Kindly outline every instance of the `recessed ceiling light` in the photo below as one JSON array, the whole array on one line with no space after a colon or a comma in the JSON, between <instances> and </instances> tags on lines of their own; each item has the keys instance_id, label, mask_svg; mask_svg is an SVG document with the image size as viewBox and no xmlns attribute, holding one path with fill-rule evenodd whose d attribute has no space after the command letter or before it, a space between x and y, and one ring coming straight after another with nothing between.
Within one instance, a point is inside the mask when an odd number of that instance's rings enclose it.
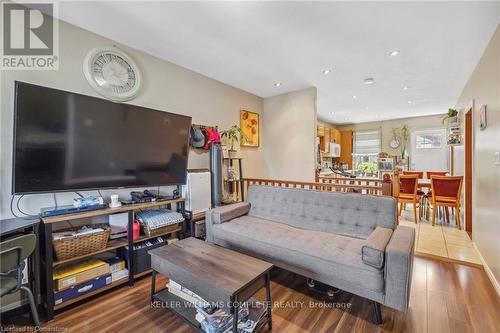
<instances>
[{"instance_id":1,"label":"recessed ceiling light","mask_svg":"<svg viewBox=\"0 0 500 333\"><path fill-rule=\"evenodd\" d=\"M366 78L365 80L364 78L364 82L367 86L368 85L374 84L375 80L374 82L374 78Z\"/></svg>"},{"instance_id":2,"label":"recessed ceiling light","mask_svg":"<svg viewBox=\"0 0 500 333\"><path fill-rule=\"evenodd\" d=\"M369 110L369 107L367 106L364 108L367 110Z\"/></svg>"},{"instance_id":3,"label":"recessed ceiling light","mask_svg":"<svg viewBox=\"0 0 500 333\"><path fill-rule=\"evenodd\" d=\"M409 88L409 86L403 86L403 90L408 90Z\"/></svg>"},{"instance_id":4,"label":"recessed ceiling light","mask_svg":"<svg viewBox=\"0 0 500 333\"><path fill-rule=\"evenodd\" d=\"M412 101L409 101L406 103L411 104L412 104Z\"/></svg>"},{"instance_id":5,"label":"recessed ceiling light","mask_svg":"<svg viewBox=\"0 0 500 333\"><path fill-rule=\"evenodd\" d=\"M392 57L398 56L400 53L400 51L398 50L394 50L392 51L388 54Z\"/></svg>"},{"instance_id":6,"label":"recessed ceiling light","mask_svg":"<svg viewBox=\"0 0 500 333\"><path fill-rule=\"evenodd\" d=\"M325 69L321 71L323 72L322 73L325 75L329 74L332 70L330 69Z\"/></svg>"},{"instance_id":7,"label":"recessed ceiling light","mask_svg":"<svg viewBox=\"0 0 500 333\"><path fill-rule=\"evenodd\" d=\"M352 98L355 99L358 97L355 95L353 95Z\"/></svg>"},{"instance_id":8,"label":"recessed ceiling light","mask_svg":"<svg viewBox=\"0 0 500 333\"><path fill-rule=\"evenodd\" d=\"M282 83L280 82L276 82L275 81L274 86L278 87L282 85Z\"/></svg>"}]
</instances>

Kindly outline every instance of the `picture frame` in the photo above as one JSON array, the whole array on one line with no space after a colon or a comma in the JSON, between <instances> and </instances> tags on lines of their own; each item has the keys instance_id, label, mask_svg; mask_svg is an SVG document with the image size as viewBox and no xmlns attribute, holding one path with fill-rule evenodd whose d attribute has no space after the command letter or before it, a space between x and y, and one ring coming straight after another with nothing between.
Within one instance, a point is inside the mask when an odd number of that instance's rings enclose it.
<instances>
[{"instance_id":1,"label":"picture frame","mask_svg":"<svg viewBox=\"0 0 500 333\"><path fill-rule=\"evenodd\" d=\"M487 126L486 108L486 105L482 105L479 111L479 126L480 130L485 130Z\"/></svg>"},{"instance_id":2,"label":"picture frame","mask_svg":"<svg viewBox=\"0 0 500 333\"><path fill-rule=\"evenodd\" d=\"M257 113L246 110L240 110L240 126L242 133L242 137L240 145L243 147L253 147L257 148L260 144L260 123L259 114Z\"/></svg>"}]
</instances>

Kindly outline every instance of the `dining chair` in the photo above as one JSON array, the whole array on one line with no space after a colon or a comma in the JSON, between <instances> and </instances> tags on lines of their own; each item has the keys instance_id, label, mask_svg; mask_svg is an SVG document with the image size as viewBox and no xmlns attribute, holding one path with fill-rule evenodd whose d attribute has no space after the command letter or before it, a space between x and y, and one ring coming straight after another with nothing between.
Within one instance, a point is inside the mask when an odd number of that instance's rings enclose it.
<instances>
[{"instance_id":1,"label":"dining chair","mask_svg":"<svg viewBox=\"0 0 500 333\"><path fill-rule=\"evenodd\" d=\"M431 176L431 191L430 200L433 212L432 221L432 225L435 225L435 221L438 207L443 207L446 209L450 207L455 210L455 217L457 230L461 228L460 224L460 204L461 192L463 180L463 176Z\"/></svg>"},{"instance_id":2,"label":"dining chair","mask_svg":"<svg viewBox=\"0 0 500 333\"><path fill-rule=\"evenodd\" d=\"M432 177L433 176L445 176L449 173L445 171L427 171L425 172L426 176L426 179L430 180ZM430 188L429 188L427 194L426 192L424 203L425 201L425 205L426 216L430 216L429 213L429 199L432 195L432 192ZM448 219L448 209L445 210L446 216Z\"/></svg>"},{"instance_id":3,"label":"dining chair","mask_svg":"<svg viewBox=\"0 0 500 333\"><path fill-rule=\"evenodd\" d=\"M424 177L424 172L422 171L403 171L403 175L417 175L419 179L425 178Z\"/></svg>"},{"instance_id":4,"label":"dining chair","mask_svg":"<svg viewBox=\"0 0 500 333\"><path fill-rule=\"evenodd\" d=\"M445 171L444 172L438 171L426 171L426 177L427 179L431 179L433 175L434 176L445 176L449 173Z\"/></svg>"},{"instance_id":5,"label":"dining chair","mask_svg":"<svg viewBox=\"0 0 500 333\"><path fill-rule=\"evenodd\" d=\"M23 276L22 272L24 268L24 260L31 255L35 248L36 244L36 236L33 234L27 234L0 243L0 259L1 263L0 282L0 297L22 290L26 292L31 310L32 316L36 327L40 326L39 319L33 295L31 291L28 287L22 285L22 280Z\"/></svg>"},{"instance_id":6,"label":"dining chair","mask_svg":"<svg viewBox=\"0 0 500 333\"><path fill-rule=\"evenodd\" d=\"M418 193L418 175L414 174L410 175L404 175L404 174L399 177L400 188L397 200L399 204L399 212L398 217L401 216L402 211L406 203L410 203L413 204L414 222L418 223L417 213L417 209L420 203L420 196Z\"/></svg>"}]
</instances>

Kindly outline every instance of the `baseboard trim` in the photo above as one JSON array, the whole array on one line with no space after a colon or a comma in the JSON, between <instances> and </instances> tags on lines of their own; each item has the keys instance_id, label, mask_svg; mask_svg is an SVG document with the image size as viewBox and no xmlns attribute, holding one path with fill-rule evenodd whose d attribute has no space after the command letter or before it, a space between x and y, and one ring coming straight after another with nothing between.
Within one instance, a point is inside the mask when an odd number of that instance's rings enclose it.
<instances>
[{"instance_id":1,"label":"baseboard trim","mask_svg":"<svg viewBox=\"0 0 500 333\"><path fill-rule=\"evenodd\" d=\"M496 290L497 296L499 296L500 298L500 285L493 273L489 267L486 261L479 250L475 242L472 242L473 246L477 252L482 263L483 263L483 267L495 290Z\"/></svg>"},{"instance_id":2,"label":"baseboard trim","mask_svg":"<svg viewBox=\"0 0 500 333\"><path fill-rule=\"evenodd\" d=\"M484 269L483 265L481 264L474 263L446 257L431 254L422 252L415 251L415 256L416 256L424 258L433 259L442 261L447 262L469 266Z\"/></svg>"}]
</instances>

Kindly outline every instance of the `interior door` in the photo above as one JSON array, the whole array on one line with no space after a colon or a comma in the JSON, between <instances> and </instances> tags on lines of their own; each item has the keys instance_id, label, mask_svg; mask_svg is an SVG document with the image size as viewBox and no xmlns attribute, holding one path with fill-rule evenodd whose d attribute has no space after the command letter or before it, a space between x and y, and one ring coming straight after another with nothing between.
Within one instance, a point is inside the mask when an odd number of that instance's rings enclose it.
<instances>
[{"instance_id":1,"label":"interior door","mask_svg":"<svg viewBox=\"0 0 500 333\"><path fill-rule=\"evenodd\" d=\"M410 169L418 171L449 171L448 156L448 148L446 140L446 128L437 128L439 129L416 130L411 132L410 149Z\"/></svg>"}]
</instances>

